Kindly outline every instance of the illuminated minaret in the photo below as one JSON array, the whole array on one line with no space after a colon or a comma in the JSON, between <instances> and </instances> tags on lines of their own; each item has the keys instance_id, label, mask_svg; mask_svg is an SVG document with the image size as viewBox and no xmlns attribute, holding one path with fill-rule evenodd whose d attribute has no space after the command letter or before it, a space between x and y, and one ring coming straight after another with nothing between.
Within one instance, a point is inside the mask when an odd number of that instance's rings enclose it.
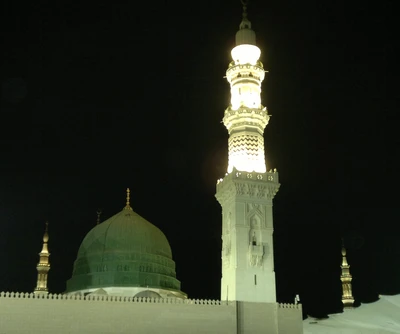
<instances>
[{"instance_id":1,"label":"illuminated minaret","mask_svg":"<svg viewBox=\"0 0 400 334\"><path fill-rule=\"evenodd\" d=\"M261 51L256 45L255 33L251 28L251 24L247 17L246 2L242 1L243 5L243 17L236 35L236 45L231 52L233 61L229 65L226 76L231 88L231 104L225 111L223 122L229 133L228 147L229 159L227 174L223 179L218 180L216 196L222 207L222 265L221 300L232 300L258 302L276 302L276 295L273 253L273 199L280 186L276 170L267 172L265 157L263 132L269 120L268 110L261 103L261 84L266 73L260 60Z\"/></svg>"},{"instance_id":2,"label":"illuminated minaret","mask_svg":"<svg viewBox=\"0 0 400 334\"><path fill-rule=\"evenodd\" d=\"M344 306L344 308L353 308L354 300L353 296L352 295L352 284L351 286L352 277L350 273L350 266L347 261L346 256L346 250L343 244L342 247L342 262L341 267L342 271L341 275L342 287L343 294L342 292L342 302Z\"/></svg>"},{"instance_id":3,"label":"illuminated minaret","mask_svg":"<svg viewBox=\"0 0 400 334\"><path fill-rule=\"evenodd\" d=\"M40 257L39 262L37 265L38 276L37 279L37 285L33 293L40 294L48 294L47 282L48 274L50 267L49 258L50 254L48 250L48 242L49 238L48 233L48 222L46 222L45 232L43 238L43 245L42 250L39 254Z\"/></svg>"}]
</instances>

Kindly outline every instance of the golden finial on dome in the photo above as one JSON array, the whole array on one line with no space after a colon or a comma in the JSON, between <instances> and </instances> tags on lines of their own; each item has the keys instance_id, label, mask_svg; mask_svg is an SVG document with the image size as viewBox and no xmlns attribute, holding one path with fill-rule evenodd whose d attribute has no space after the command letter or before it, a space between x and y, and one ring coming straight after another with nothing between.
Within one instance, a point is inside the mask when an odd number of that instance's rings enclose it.
<instances>
[{"instance_id":1,"label":"golden finial on dome","mask_svg":"<svg viewBox=\"0 0 400 334\"><path fill-rule=\"evenodd\" d=\"M127 195L126 196L126 204L125 209L133 210L132 209L130 205L130 190L128 187L126 190Z\"/></svg>"},{"instance_id":2,"label":"golden finial on dome","mask_svg":"<svg viewBox=\"0 0 400 334\"><path fill-rule=\"evenodd\" d=\"M101 224L100 223L100 217L102 213L102 211L103 210L99 209L97 211L97 225Z\"/></svg>"}]
</instances>

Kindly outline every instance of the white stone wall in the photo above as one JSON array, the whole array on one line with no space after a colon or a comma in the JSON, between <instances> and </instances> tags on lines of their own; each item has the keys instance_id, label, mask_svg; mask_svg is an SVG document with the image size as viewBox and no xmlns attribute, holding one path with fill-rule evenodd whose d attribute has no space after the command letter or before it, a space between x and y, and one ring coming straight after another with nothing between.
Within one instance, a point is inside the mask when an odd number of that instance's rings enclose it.
<instances>
[{"instance_id":1,"label":"white stone wall","mask_svg":"<svg viewBox=\"0 0 400 334\"><path fill-rule=\"evenodd\" d=\"M57 295L37 296L30 294L20 294L0 293L0 334L55 334L103 334L107 333L164 334L243 334L247 333L252 334L264 333L273 334L280 334L303 333L298 331L286 331L297 326L302 330L301 311L298 324L282 325L283 331L278 331L280 319L285 317L284 311L276 320L280 309L278 304L208 301L203 300L161 299L137 299L122 297L98 296L82 298L78 296ZM289 322L296 318L292 317Z\"/></svg>"},{"instance_id":2,"label":"white stone wall","mask_svg":"<svg viewBox=\"0 0 400 334\"><path fill-rule=\"evenodd\" d=\"M277 334L278 332L277 310L278 304L274 303L240 303L237 305L238 311L238 334L245 334L249 333L254 334ZM288 334L291 332L284 332Z\"/></svg>"},{"instance_id":3,"label":"white stone wall","mask_svg":"<svg viewBox=\"0 0 400 334\"><path fill-rule=\"evenodd\" d=\"M278 333L282 333L301 334L303 333L303 327L298 324L303 323L302 316L302 309L301 304L277 304L278 318Z\"/></svg>"}]
</instances>

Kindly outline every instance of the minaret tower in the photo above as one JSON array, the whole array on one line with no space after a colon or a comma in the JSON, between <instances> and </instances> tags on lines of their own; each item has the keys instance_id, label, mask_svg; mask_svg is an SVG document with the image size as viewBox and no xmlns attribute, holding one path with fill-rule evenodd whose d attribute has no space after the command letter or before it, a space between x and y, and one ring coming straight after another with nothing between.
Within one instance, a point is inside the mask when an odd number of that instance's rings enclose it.
<instances>
[{"instance_id":1,"label":"minaret tower","mask_svg":"<svg viewBox=\"0 0 400 334\"><path fill-rule=\"evenodd\" d=\"M229 65L226 76L231 88L231 104L225 111L223 122L229 133L228 147L229 157L228 168L226 176L217 182L217 191L216 196L222 207L222 265L221 300L232 300L258 302L276 302L276 295L273 253L273 199L280 186L276 170L267 172L267 167L265 162L264 141L263 132L270 118L267 109L261 103L261 84L266 73L260 60L261 51L256 45L256 36L247 17L247 3L243 1L243 17L236 35L236 45L231 52L233 61Z\"/></svg>"},{"instance_id":2,"label":"minaret tower","mask_svg":"<svg viewBox=\"0 0 400 334\"><path fill-rule=\"evenodd\" d=\"M38 276L37 281L37 285L34 291L35 294L48 294L47 281L48 274L50 267L49 258L50 254L48 250L48 242L49 238L48 233L48 222L46 222L45 232L43 238L43 245L42 250L39 254L40 257L39 262L37 265Z\"/></svg>"},{"instance_id":3,"label":"minaret tower","mask_svg":"<svg viewBox=\"0 0 400 334\"><path fill-rule=\"evenodd\" d=\"M342 302L344 306L344 308L353 308L354 301L354 297L352 295L352 284L351 286L352 277L350 273L350 266L347 261L346 254L346 250L343 244L342 246L342 262L341 266L342 272L341 277L343 294L342 295Z\"/></svg>"}]
</instances>

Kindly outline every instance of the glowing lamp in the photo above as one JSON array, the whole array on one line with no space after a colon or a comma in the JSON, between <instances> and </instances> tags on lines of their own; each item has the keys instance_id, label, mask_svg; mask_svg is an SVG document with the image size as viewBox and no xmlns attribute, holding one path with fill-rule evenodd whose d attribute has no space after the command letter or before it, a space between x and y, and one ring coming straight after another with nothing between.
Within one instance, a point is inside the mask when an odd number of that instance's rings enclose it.
<instances>
[{"instance_id":1,"label":"glowing lamp","mask_svg":"<svg viewBox=\"0 0 400 334\"><path fill-rule=\"evenodd\" d=\"M259 60L261 53L260 49L257 46L248 44L244 44L236 46L232 49L231 54L232 58L235 62L235 64L247 64L256 65L258 60Z\"/></svg>"}]
</instances>

